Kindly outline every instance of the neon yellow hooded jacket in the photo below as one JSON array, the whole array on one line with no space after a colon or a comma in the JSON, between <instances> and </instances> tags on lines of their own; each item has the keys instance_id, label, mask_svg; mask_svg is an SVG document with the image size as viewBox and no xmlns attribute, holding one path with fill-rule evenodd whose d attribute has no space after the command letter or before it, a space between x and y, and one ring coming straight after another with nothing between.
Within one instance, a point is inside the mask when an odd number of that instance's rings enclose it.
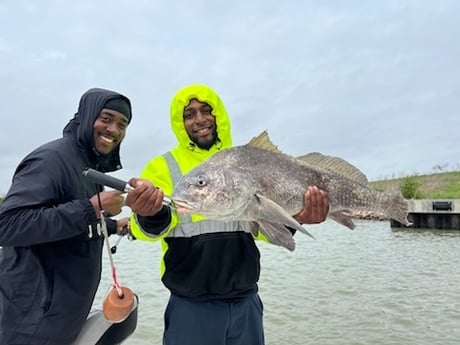
<instances>
[{"instance_id":1,"label":"neon yellow hooded jacket","mask_svg":"<svg viewBox=\"0 0 460 345\"><path fill-rule=\"evenodd\" d=\"M225 300L247 296L256 292L260 271L260 254L251 232L246 228L250 225L231 221L230 226L237 225L235 232L220 231L218 224L215 232L206 232L191 236L179 236L175 233L171 233L177 226L180 220L176 212L172 211L170 225L164 223L157 229L142 230L137 224L134 216L131 220L131 229L134 236L142 240L152 240L161 239L163 257L160 263L160 273L163 284L173 293L181 296L202 299L221 299ZM220 150L231 147L232 143L229 118L223 104L217 94L206 85L191 85L180 90L173 99L171 105L171 125L179 144L170 152L184 174ZM200 149L189 138L184 125L183 116L184 109L193 98L209 104L216 119L218 141L208 150ZM167 163L163 155L150 160L140 176L150 180L167 194L172 195L173 185ZM202 226L206 227L212 223L197 215L192 215L192 223L205 220ZM155 233L145 232L155 230Z\"/></svg>"},{"instance_id":2,"label":"neon yellow hooded jacket","mask_svg":"<svg viewBox=\"0 0 460 345\"><path fill-rule=\"evenodd\" d=\"M205 85L199 84L193 84L185 87L178 91L172 100L170 108L170 120L172 129L175 134L178 141L178 145L170 151L180 167L182 174L186 173L193 168L207 159L221 149L232 147L231 131L231 127L228 115L221 99L212 89ZM184 126L183 115L184 108L188 105L191 99L196 99L202 102L208 103L212 108L212 113L216 119L217 130L219 142L212 146L209 150L205 150L198 147L191 141ZM167 164L163 156L158 156L147 163L140 176L142 178L149 179L157 187L163 190L166 195L172 195L173 189L173 185ZM178 218L176 213L172 211L172 219L168 230L160 236L154 237L142 231L132 216L131 218L131 230L134 236L138 239L152 241L166 236L168 232L176 226L178 222ZM194 221L203 219L203 217L192 215Z\"/></svg>"}]
</instances>

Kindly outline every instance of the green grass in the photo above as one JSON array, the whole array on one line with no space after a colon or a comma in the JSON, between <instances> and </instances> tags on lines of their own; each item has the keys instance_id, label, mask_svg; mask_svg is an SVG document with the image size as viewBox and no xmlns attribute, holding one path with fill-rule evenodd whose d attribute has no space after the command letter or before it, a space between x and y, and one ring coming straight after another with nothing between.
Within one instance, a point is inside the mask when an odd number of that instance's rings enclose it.
<instances>
[{"instance_id":1,"label":"green grass","mask_svg":"<svg viewBox=\"0 0 460 345\"><path fill-rule=\"evenodd\" d=\"M431 199L460 199L460 171L454 171L452 172L445 172L426 175L411 175L411 178L416 179L419 183L420 198ZM404 178L375 181L370 182L370 187L375 190L388 192L399 188Z\"/></svg>"}]
</instances>

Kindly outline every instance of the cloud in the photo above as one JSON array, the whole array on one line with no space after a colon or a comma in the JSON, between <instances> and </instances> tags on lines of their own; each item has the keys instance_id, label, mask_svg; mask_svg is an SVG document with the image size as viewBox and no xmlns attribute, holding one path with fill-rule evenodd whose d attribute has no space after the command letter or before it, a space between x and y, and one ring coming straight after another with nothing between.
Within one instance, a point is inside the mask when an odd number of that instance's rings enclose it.
<instances>
[{"instance_id":1,"label":"cloud","mask_svg":"<svg viewBox=\"0 0 460 345\"><path fill-rule=\"evenodd\" d=\"M457 100L460 89L460 48L457 43L460 27L456 15L460 9L458 1L312 2L286 1L233 1L231 7L221 1L199 0L192 5L185 1L154 2L145 0L96 2L85 0L73 3L61 1L42 1L39 6L33 1L20 0L0 2L0 65L3 133L0 137L0 193L6 192L15 166L26 153L46 141L60 136L63 127L75 112L80 95L91 87L107 87L127 94L133 100L134 118L122 147L124 170L117 173L127 178L140 172L149 159L176 145L169 126L169 102L176 91L184 85L199 82L209 84L219 92L231 116L235 144L242 144L266 128L275 143L288 154L299 155L314 150L348 159L373 179L417 172L430 172L435 165L448 163L450 168L458 165L457 133L459 118Z\"/></svg>"}]
</instances>

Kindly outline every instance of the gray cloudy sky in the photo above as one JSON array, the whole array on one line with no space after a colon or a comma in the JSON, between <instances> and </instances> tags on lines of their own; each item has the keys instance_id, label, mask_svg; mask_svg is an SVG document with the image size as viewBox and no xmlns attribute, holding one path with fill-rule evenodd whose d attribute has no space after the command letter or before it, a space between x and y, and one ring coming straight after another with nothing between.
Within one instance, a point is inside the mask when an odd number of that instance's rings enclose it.
<instances>
[{"instance_id":1,"label":"gray cloudy sky","mask_svg":"<svg viewBox=\"0 0 460 345\"><path fill-rule=\"evenodd\" d=\"M436 164L459 170L460 161L458 145L460 86L460 2L455 0L321 1L237 0L233 1L205 0L188 1L120 0L100 1L0 0L0 88L2 131L0 138L0 195L7 192L14 169L25 154L46 141L59 137L64 126L76 110L80 96L90 87L103 87L126 93L133 102L134 118L122 147L123 170L115 174L125 179L138 175L148 160L176 145L169 124L169 101L179 88L192 83L207 83L220 94L232 119L234 144L242 144L266 128L272 139L284 152L295 155L316 151L341 157L356 165L372 180L416 173L431 173Z\"/></svg>"}]
</instances>

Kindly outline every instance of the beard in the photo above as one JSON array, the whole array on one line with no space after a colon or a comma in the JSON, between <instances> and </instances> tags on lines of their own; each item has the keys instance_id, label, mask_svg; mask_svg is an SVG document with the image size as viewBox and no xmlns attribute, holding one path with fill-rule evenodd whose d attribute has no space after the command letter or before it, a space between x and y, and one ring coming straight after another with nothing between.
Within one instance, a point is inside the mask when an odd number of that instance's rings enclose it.
<instances>
[{"instance_id":1,"label":"beard","mask_svg":"<svg viewBox=\"0 0 460 345\"><path fill-rule=\"evenodd\" d=\"M190 137L190 138L194 144L195 143L199 148L206 150L208 150L218 141L217 132L216 128L215 127L210 138L205 139L207 138Z\"/></svg>"}]
</instances>

